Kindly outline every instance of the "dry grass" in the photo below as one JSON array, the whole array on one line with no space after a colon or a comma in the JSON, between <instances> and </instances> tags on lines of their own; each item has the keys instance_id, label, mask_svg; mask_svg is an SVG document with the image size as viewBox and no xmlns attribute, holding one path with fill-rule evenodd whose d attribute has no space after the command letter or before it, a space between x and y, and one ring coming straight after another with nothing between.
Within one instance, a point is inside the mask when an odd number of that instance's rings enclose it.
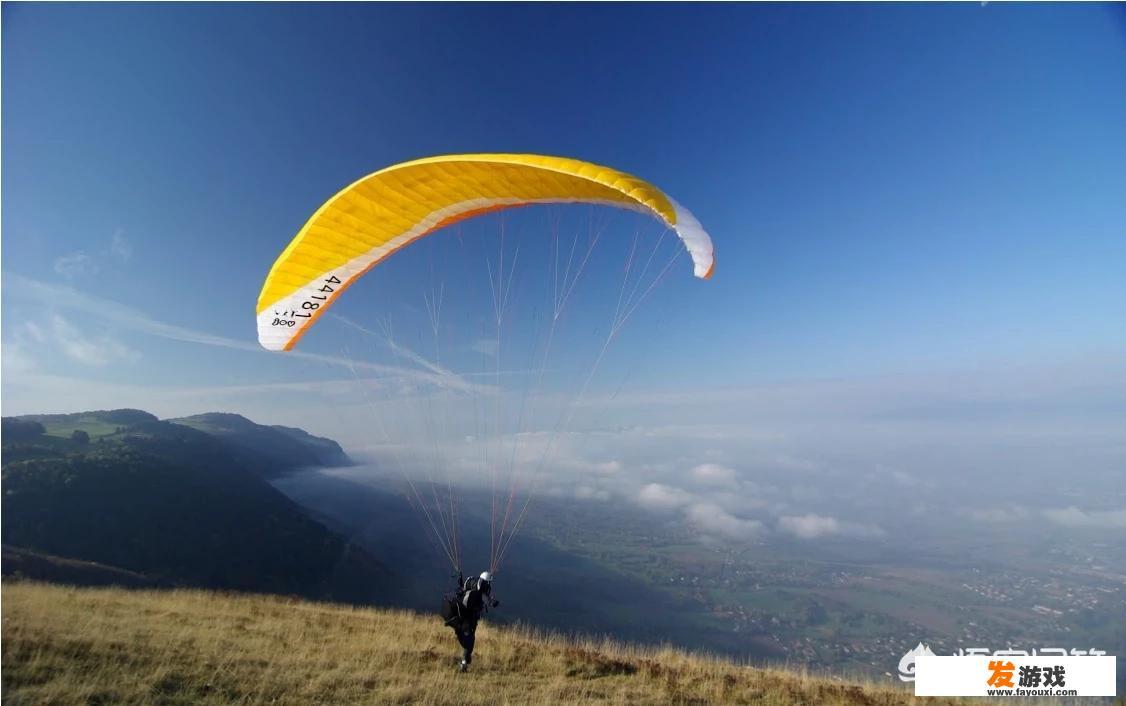
<instances>
[{"instance_id":1,"label":"dry grass","mask_svg":"<svg viewBox=\"0 0 1126 706\"><path fill-rule=\"evenodd\" d=\"M676 650L631 647L607 641L575 641L519 629L503 629L481 624L473 671L465 676L455 673L457 646L451 632L434 616L288 600L281 597L234 595L200 591L129 591L118 589L82 589L26 583L6 583L3 587L3 701L9 704L483 704L710 704L714 703L879 705L917 703L908 691L873 685L849 685L797 672L756 669ZM928 706L950 702L926 698Z\"/></svg>"}]
</instances>

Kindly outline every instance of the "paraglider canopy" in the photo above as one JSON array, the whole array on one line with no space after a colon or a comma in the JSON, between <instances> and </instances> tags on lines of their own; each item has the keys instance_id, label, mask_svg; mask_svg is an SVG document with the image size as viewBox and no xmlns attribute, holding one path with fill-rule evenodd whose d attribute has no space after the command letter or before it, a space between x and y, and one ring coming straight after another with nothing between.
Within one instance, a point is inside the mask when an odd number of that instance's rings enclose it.
<instances>
[{"instance_id":1,"label":"paraglider canopy","mask_svg":"<svg viewBox=\"0 0 1126 706\"><path fill-rule=\"evenodd\" d=\"M714 267L712 241L695 217L658 188L644 180L610 168L568 158L523 154L467 154L432 157L393 165L354 182L323 203L276 260L263 285L256 307L260 345L270 350L290 350L317 319L352 282L400 248L443 227L477 215L525 205L557 203L590 203L632 210L654 216L676 232L693 259L695 276L709 278Z\"/></svg>"}]
</instances>

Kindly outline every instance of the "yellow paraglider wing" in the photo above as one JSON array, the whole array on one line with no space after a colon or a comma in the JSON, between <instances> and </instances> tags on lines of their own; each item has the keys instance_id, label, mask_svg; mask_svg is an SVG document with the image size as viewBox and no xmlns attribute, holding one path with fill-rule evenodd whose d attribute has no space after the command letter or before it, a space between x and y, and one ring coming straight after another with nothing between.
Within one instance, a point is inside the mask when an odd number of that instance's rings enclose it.
<instances>
[{"instance_id":1,"label":"yellow paraglider wing","mask_svg":"<svg viewBox=\"0 0 1126 706\"><path fill-rule=\"evenodd\" d=\"M276 260L260 292L257 309L259 341L268 350L288 350L339 295L356 279L400 248L451 223L488 212L525 205L574 202L600 204L639 211L658 218L676 231L693 259L696 277L710 277L713 265L713 250L710 238L693 215L648 182L613 169L573 159L534 155L504 154L471 154L434 157L397 164L369 175L346 187L320 207Z\"/></svg>"}]
</instances>

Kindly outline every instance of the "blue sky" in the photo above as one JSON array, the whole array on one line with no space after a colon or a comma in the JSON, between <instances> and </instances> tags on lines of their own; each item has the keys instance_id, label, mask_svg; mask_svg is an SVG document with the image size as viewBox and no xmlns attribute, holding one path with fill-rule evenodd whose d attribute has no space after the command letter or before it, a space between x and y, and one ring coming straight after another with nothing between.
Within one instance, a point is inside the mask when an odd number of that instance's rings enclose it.
<instances>
[{"instance_id":1,"label":"blue sky","mask_svg":"<svg viewBox=\"0 0 1126 706\"><path fill-rule=\"evenodd\" d=\"M5 414L127 404L170 414L224 405L271 421L299 421L267 399L243 409L235 399L197 389L338 378L331 366L255 352L254 301L271 260L321 201L363 173L412 157L464 151L523 151L574 156L611 165L652 180L692 209L713 235L719 259L713 282L694 281L685 262L661 287L659 304L615 352L624 359L646 355L629 385L639 391L696 386L710 390L791 381L1067 365L1119 357L1126 348L1126 22L1121 8L1106 5L518 6L513 5L6 5L3 9L3 313ZM311 335L302 343L309 353L339 355L336 339ZM378 288L357 291L348 315L361 315ZM646 337L659 322L660 346Z\"/></svg>"}]
</instances>

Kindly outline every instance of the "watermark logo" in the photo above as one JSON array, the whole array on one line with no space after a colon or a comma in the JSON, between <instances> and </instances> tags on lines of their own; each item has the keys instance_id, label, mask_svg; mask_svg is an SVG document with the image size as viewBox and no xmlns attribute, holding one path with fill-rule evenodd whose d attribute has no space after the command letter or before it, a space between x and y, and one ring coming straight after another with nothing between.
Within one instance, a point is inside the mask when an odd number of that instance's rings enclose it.
<instances>
[{"instance_id":1,"label":"watermark logo","mask_svg":"<svg viewBox=\"0 0 1126 706\"><path fill-rule=\"evenodd\" d=\"M985 656L1008 657L1067 656L1107 656L1105 651L1092 648L1087 649L1071 648L1072 649L1046 647L1027 650L1010 648L998 650L987 648L971 647L973 648L960 648L950 656L968 656L972 655ZM919 642L917 646L909 651L900 659L898 669L900 681L911 682L915 680L916 664L916 658L923 655L936 656L926 643Z\"/></svg>"},{"instance_id":2,"label":"watermark logo","mask_svg":"<svg viewBox=\"0 0 1126 706\"><path fill-rule=\"evenodd\" d=\"M1023 665L1019 667L1018 686L1026 688L1039 688L1066 687L1066 666L1058 664L1049 666L1031 665ZM1013 681L1014 671L1018 668L1010 661L993 660L989 662L988 667L992 675L987 679L988 686L1015 688Z\"/></svg>"},{"instance_id":3,"label":"watermark logo","mask_svg":"<svg viewBox=\"0 0 1126 706\"><path fill-rule=\"evenodd\" d=\"M914 681L915 677L915 670L916 658L921 655L933 655L935 654L925 643L919 642L917 646L905 654L901 659L898 666L899 678L901 681L908 682Z\"/></svg>"},{"instance_id":4,"label":"watermark logo","mask_svg":"<svg viewBox=\"0 0 1126 706\"><path fill-rule=\"evenodd\" d=\"M1012 678L1015 667L1011 661L991 660L988 667L991 673L986 682L988 686L997 688L1006 687L1010 688L1014 687Z\"/></svg>"},{"instance_id":5,"label":"watermark logo","mask_svg":"<svg viewBox=\"0 0 1126 706\"><path fill-rule=\"evenodd\" d=\"M916 696L1028 696L1033 697L1116 696L1116 657L1106 655L1028 656L997 657L977 654L948 655L918 655L914 685Z\"/></svg>"}]
</instances>

